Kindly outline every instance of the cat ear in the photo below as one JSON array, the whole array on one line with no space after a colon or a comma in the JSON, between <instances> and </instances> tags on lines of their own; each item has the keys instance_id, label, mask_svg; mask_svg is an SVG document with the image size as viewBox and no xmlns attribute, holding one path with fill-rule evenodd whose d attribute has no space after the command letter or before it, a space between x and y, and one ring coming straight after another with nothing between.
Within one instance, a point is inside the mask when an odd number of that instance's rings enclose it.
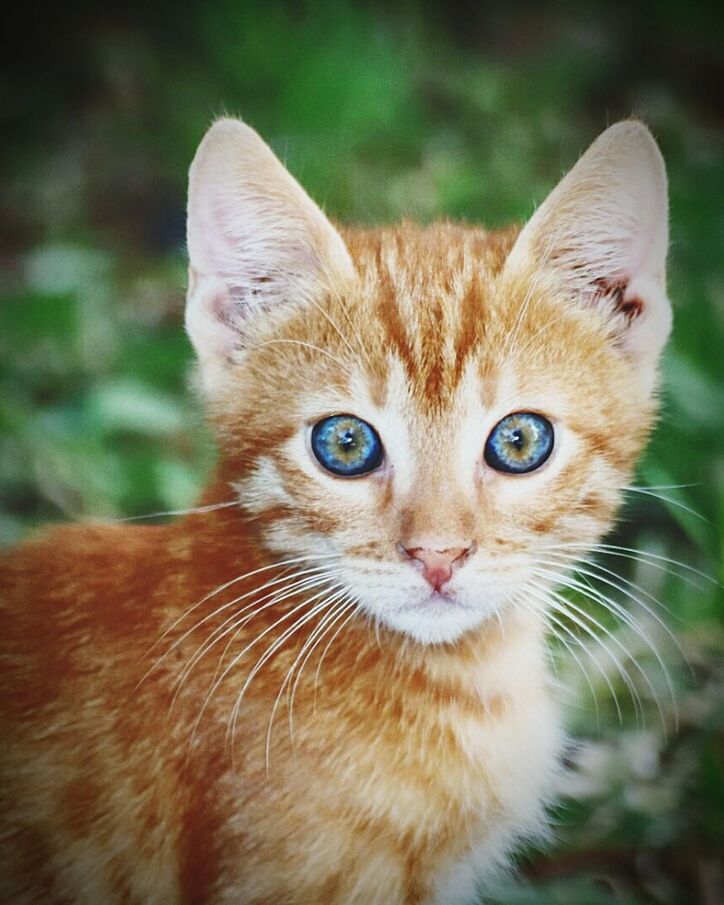
<instances>
[{"instance_id":1,"label":"cat ear","mask_svg":"<svg viewBox=\"0 0 724 905\"><path fill-rule=\"evenodd\" d=\"M622 347L643 363L653 365L669 333L672 315L666 293L665 271L668 242L667 180L662 155L648 129L638 121L625 121L612 126L600 135L534 214L520 234L505 265L505 272L533 281L537 274L549 274L567 293L586 304L602 306Z\"/></svg>"},{"instance_id":2,"label":"cat ear","mask_svg":"<svg viewBox=\"0 0 724 905\"><path fill-rule=\"evenodd\" d=\"M214 123L201 142L189 172L187 239L190 264L185 326L200 360L205 383L226 369L235 351L242 347L250 319L278 304L304 301L351 278L355 273L349 253L337 231L253 129L236 119L221 119Z\"/></svg>"}]
</instances>

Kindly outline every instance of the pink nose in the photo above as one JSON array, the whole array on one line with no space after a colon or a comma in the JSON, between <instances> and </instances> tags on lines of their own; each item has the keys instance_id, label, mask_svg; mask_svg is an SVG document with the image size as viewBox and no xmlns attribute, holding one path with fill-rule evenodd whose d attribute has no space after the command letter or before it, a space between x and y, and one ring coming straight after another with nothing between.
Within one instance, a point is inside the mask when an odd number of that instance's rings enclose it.
<instances>
[{"instance_id":1,"label":"pink nose","mask_svg":"<svg viewBox=\"0 0 724 905\"><path fill-rule=\"evenodd\" d=\"M453 547L441 550L418 547L419 548L404 548L408 556L421 562L423 566L423 575L435 591L439 591L443 585L451 578L454 563L463 558L469 551L470 547Z\"/></svg>"}]
</instances>

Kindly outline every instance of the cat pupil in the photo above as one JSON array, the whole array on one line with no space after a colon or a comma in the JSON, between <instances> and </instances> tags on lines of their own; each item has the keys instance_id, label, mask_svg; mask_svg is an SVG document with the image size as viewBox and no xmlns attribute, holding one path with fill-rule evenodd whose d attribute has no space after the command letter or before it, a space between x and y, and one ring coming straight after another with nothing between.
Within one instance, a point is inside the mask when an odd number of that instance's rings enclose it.
<instances>
[{"instance_id":1,"label":"cat pupil","mask_svg":"<svg viewBox=\"0 0 724 905\"><path fill-rule=\"evenodd\" d=\"M517 428L510 432L509 441L517 450L521 450L524 444L524 440L523 433L521 429Z\"/></svg>"},{"instance_id":2,"label":"cat pupil","mask_svg":"<svg viewBox=\"0 0 724 905\"><path fill-rule=\"evenodd\" d=\"M352 430L348 429L344 434L339 437L339 444L343 449L348 450L352 449L356 444L355 438Z\"/></svg>"}]
</instances>

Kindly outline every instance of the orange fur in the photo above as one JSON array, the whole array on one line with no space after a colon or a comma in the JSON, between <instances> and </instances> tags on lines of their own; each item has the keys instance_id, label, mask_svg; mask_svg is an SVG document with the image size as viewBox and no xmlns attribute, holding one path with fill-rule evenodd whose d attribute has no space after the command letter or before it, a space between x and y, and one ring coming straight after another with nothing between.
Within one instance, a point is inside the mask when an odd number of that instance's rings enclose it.
<instances>
[{"instance_id":1,"label":"orange fur","mask_svg":"<svg viewBox=\"0 0 724 905\"><path fill-rule=\"evenodd\" d=\"M554 792L561 735L546 673L543 612L517 604L530 556L548 543L595 542L607 529L654 415L653 380L640 380L640 365L617 339L621 326L607 307L572 301L570 289L522 246L516 230L493 233L446 223L338 233L306 205L302 214L315 220L309 241L327 284L309 276L293 304L278 301L243 325L211 322L205 309L239 302L217 279L199 302L211 251L192 240L191 326L221 457L201 504L217 504L239 494L239 505L192 513L168 527L67 526L45 532L4 557L2 575L4 668L3 737L13 742L3 757L2 899L19 903L243 903L249 905L466 902L479 876L502 864L516 838L544 833L544 805ZM356 594L404 595L395 582L420 580L397 551L404 547L462 539L476 546L466 573L471 593L501 599L458 637L425 644L360 607L311 610L339 587ZM300 425L359 405L378 414L395 471L346 482L322 474L304 449ZM549 412L561 426L562 450L541 473L511 478L480 465L485 436L501 414L527 408ZM309 615L253 676L234 719L236 697L258 659L298 619ZM272 602L240 625L226 621L248 604ZM279 599L290 568L310 581ZM303 204L286 180L272 200ZM277 177L274 162L264 156L262 194ZM331 574L317 587L311 578L325 563ZM256 145L245 150L252 171Z\"/></svg>"}]
</instances>

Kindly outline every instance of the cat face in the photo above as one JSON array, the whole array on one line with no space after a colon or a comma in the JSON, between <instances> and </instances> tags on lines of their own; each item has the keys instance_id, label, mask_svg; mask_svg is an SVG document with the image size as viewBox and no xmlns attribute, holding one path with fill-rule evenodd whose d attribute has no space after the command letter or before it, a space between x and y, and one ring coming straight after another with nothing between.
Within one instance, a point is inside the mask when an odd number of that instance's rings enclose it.
<instances>
[{"instance_id":1,"label":"cat face","mask_svg":"<svg viewBox=\"0 0 724 905\"><path fill-rule=\"evenodd\" d=\"M187 325L200 359L202 380L220 435L225 472L274 557L324 557L333 587L347 590L371 618L422 643L448 642L513 606L534 606L547 579L539 567L548 550L581 552L571 544L594 543L607 529L652 419L656 358L670 326L663 276L666 245L666 180L656 146L642 125L627 122L601 136L516 238L512 231L492 235L452 224L337 233L251 129L226 120L211 128L192 167L189 214L190 286Z\"/></svg>"}]
</instances>

